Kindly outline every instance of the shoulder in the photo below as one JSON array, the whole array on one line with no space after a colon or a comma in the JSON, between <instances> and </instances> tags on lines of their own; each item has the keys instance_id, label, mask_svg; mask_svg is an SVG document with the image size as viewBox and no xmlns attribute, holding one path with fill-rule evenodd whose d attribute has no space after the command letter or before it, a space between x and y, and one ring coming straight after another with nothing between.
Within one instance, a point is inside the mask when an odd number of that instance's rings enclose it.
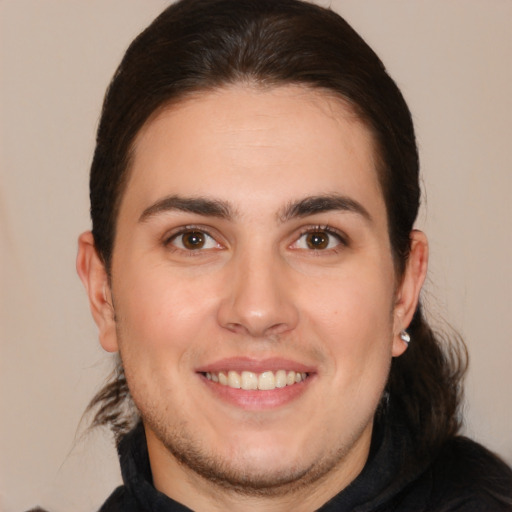
<instances>
[{"instance_id":1,"label":"shoulder","mask_svg":"<svg viewBox=\"0 0 512 512\"><path fill-rule=\"evenodd\" d=\"M484 512L512 511L512 469L496 455L481 445L462 436L457 436L445 444L431 467L431 479L432 484L431 501L432 510L458 510L463 511L478 510Z\"/></svg>"}]
</instances>

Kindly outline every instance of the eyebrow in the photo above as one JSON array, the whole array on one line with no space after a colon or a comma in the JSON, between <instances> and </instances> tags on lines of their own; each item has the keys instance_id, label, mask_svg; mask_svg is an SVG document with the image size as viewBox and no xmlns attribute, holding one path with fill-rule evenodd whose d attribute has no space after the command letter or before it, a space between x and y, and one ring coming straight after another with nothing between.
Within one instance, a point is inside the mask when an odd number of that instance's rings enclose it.
<instances>
[{"instance_id":1,"label":"eyebrow","mask_svg":"<svg viewBox=\"0 0 512 512\"><path fill-rule=\"evenodd\" d=\"M285 222L294 218L299 218L330 211L343 211L357 214L363 217L366 221L371 222L372 218L367 209L360 203L346 196L334 194L327 194L329 195L310 196L298 201L293 202L286 206L279 216L280 222Z\"/></svg>"},{"instance_id":2,"label":"eyebrow","mask_svg":"<svg viewBox=\"0 0 512 512\"><path fill-rule=\"evenodd\" d=\"M225 201L200 197L185 197L173 195L161 199L144 210L139 218L139 222L143 222L152 217L164 212L177 211L192 213L203 216L214 217L231 220L235 215L233 208ZM346 196L334 194L309 196L300 200L292 202L286 206L278 216L279 221L283 223L294 218L299 218L330 211L344 211L358 214L368 221L372 221L370 214L360 203Z\"/></svg>"},{"instance_id":3,"label":"eyebrow","mask_svg":"<svg viewBox=\"0 0 512 512\"><path fill-rule=\"evenodd\" d=\"M179 211L198 214L204 216L211 216L226 219L231 219L234 215L232 210L228 203L220 200L208 199L200 197L185 197L174 195L163 198L144 210L139 218L139 222L143 222L152 217L158 214L170 211Z\"/></svg>"}]
</instances>

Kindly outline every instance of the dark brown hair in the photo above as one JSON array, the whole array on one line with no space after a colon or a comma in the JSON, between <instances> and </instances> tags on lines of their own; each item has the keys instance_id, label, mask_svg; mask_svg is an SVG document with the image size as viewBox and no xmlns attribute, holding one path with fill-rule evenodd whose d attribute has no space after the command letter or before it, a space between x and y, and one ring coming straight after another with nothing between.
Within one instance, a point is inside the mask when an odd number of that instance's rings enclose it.
<instances>
[{"instance_id":1,"label":"dark brown hair","mask_svg":"<svg viewBox=\"0 0 512 512\"><path fill-rule=\"evenodd\" d=\"M296 0L181 0L168 8L145 30L131 44L113 78L105 98L91 171L90 192L93 233L97 250L109 271L115 238L116 218L130 168L130 157L134 139L149 117L161 108L194 94L235 83L244 82L269 87L297 83L341 97L371 130L375 138L379 162L377 170L387 209L389 233L397 275L402 276L409 253L410 237L420 204L419 165L412 118L404 99L379 58L345 20L331 10ZM412 342L404 355L393 360L386 395L405 415L419 453L437 448L448 438L456 434L460 426L458 411L461 390L460 383L466 367L465 352L463 343L443 341L428 326L419 307L409 328ZM93 425L109 424L119 439L137 418L119 360L116 371L110 382L99 392L89 406L96 411Z\"/></svg>"}]
</instances>

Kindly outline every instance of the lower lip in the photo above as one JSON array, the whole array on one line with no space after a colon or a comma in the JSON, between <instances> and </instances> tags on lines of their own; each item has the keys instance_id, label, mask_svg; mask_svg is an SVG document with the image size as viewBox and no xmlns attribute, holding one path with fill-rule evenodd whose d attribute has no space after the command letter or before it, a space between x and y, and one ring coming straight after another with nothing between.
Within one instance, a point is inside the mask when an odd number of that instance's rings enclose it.
<instances>
[{"instance_id":1,"label":"lower lip","mask_svg":"<svg viewBox=\"0 0 512 512\"><path fill-rule=\"evenodd\" d=\"M304 394L313 379L311 375L304 381L288 386L271 390L246 390L234 388L208 380L204 375L200 374L203 381L210 391L222 400L230 404L243 409L256 411L258 410L273 409L284 406L297 399Z\"/></svg>"}]
</instances>

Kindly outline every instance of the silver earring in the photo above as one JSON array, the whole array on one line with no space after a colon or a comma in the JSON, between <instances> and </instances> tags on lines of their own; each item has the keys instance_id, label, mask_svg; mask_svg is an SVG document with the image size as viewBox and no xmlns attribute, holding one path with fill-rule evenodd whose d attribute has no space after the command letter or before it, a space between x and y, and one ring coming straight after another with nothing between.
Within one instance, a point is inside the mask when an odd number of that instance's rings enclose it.
<instances>
[{"instance_id":1,"label":"silver earring","mask_svg":"<svg viewBox=\"0 0 512 512\"><path fill-rule=\"evenodd\" d=\"M411 340L409 333L404 329L403 331L402 329L399 335L401 340L405 342L407 344L409 344Z\"/></svg>"}]
</instances>

